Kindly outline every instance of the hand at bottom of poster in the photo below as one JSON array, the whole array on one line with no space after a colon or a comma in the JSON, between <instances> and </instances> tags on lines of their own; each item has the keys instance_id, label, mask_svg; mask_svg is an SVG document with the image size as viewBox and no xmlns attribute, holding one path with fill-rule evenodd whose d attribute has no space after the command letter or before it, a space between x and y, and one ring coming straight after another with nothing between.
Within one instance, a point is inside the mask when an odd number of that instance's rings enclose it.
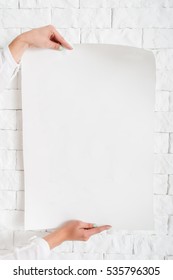
<instances>
[{"instance_id":1,"label":"hand at bottom of poster","mask_svg":"<svg viewBox=\"0 0 173 280\"><path fill-rule=\"evenodd\" d=\"M71 241L75 241L73 240L80 241L86 241L93 235L102 232L102 231L110 229L112 227L109 225L105 225L97 227L96 226L95 224L82 222L82 221L73 220L65 223L60 227L58 228L53 232L44 237L44 239L48 242L50 249L52 249L57 246L61 244L62 242L70 240Z\"/></svg>"}]
</instances>

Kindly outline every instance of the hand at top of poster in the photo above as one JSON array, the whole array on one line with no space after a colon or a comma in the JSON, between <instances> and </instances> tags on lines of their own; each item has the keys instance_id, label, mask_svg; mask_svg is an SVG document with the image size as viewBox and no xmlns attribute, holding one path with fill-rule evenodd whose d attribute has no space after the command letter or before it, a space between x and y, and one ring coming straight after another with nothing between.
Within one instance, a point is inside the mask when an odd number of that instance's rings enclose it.
<instances>
[{"instance_id":1,"label":"hand at top of poster","mask_svg":"<svg viewBox=\"0 0 173 280\"><path fill-rule=\"evenodd\" d=\"M57 50L61 50L61 47L64 47L70 50L72 50L72 48L68 42L63 38L55 28L54 26L50 25L38 28L25 32L18 36L10 43L9 47L12 54L17 63L20 61L23 54L26 49L35 47L36 48L47 48Z\"/></svg>"},{"instance_id":2,"label":"hand at top of poster","mask_svg":"<svg viewBox=\"0 0 173 280\"><path fill-rule=\"evenodd\" d=\"M74 221L69 221L63 224L63 225L53 232L43 238L49 243L50 249L52 249L57 246L61 244L62 242L71 240L72 241L78 240L79 241L87 241L92 235L97 234L105 230L107 230L111 228L111 226L110 225L106 225L97 227L95 227L95 225L91 223L86 223L81 221L73 220Z\"/></svg>"}]
</instances>

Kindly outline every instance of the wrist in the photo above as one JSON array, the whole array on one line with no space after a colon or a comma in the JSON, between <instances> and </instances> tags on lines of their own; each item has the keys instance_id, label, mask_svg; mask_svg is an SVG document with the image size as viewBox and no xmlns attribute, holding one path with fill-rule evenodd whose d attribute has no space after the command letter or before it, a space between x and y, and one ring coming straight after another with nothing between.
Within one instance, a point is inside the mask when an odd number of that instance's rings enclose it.
<instances>
[{"instance_id":1,"label":"wrist","mask_svg":"<svg viewBox=\"0 0 173 280\"><path fill-rule=\"evenodd\" d=\"M20 47L24 50L25 50L30 47L26 32L24 33L23 33L16 37L16 39L15 39L18 44L20 44Z\"/></svg>"},{"instance_id":2,"label":"wrist","mask_svg":"<svg viewBox=\"0 0 173 280\"><path fill-rule=\"evenodd\" d=\"M12 55L16 62L19 63L21 59L23 54L25 51L29 46L29 45L26 39L24 34L22 34L18 36L9 44L9 48Z\"/></svg>"},{"instance_id":3,"label":"wrist","mask_svg":"<svg viewBox=\"0 0 173 280\"><path fill-rule=\"evenodd\" d=\"M62 229L57 229L57 230L51 233L44 237L44 241L45 239L48 243L51 250L52 249L64 242L66 240L64 232Z\"/></svg>"}]
</instances>

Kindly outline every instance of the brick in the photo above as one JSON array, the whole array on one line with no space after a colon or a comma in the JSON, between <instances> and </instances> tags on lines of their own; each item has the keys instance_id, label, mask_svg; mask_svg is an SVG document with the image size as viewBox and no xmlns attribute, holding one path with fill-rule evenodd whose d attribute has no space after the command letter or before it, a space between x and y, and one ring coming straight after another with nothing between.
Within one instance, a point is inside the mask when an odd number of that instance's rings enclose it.
<instances>
[{"instance_id":1,"label":"brick","mask_svg":"<svg viewBox=\"0 0 173 280\"><path fill-rule=\"evenodd\" d=\"M156 112L155 115L155 131L158 132L173 132L173 112Z\"/></svg>"},{"instance_id":2,"label":"brick","mask_svg":"<svg viewBox=\"0 0 173 280\"><path fill-rule=\"evenodd\" d=\"M130 29L82 29L81 34L81 39L82 43L104 43L121 45L137 47L141 47L142 45L142 31L139 29L134 30Z\"/></svg>"},{"instance_id":3,"label":"brick","mask_svg":"<svg viewBox=\"0 0 173 280\"><path fill-rule=\"evenodd\" d=\"M23 190L24 186L24 175L23 171L7 170L0 170L0 190Z\"/></svg>"},{"instance_id":4,"label":"brick","mask_svg":"<svg viewBox=\"0 0 173 280\"><path fill-rule=\"evenodd\" d=\"M2 19L3 15L3 9L0 9L0 19ZM2 20L0 20L0 28L3 28Z\"/></svg>"},{"instance_id":5,"label":"brick","mask_svg":"<svg viewBox=\"0 0 173 280\"><path fill-rule=\"evenodd\" d=\"M166 194L168 189L168 176L166 175L154 174L154 193L157 194Z\"/></svg>"},{"instance_id":6,"label":"brick","mask_svg":"<svg viewBox=\"0 0 173 280\"><path fill-rule=\"evenodd\" d=\"M65 0L67 1L61 0L51 0L51 5L52 7L67 8L78 8L79 6L79 4L80 0Z\"/></svg>"},{"instance_id":7,"label":"brick","mask_svg":"<svg viewBox=\"0 0 173 280\"><path fill-rule=\"evenodd\" d=\"M59 28L58 30L61 35L63 35L63 36L69 43L76 44L78 43L79 45L80 41L80 29L78 28L71 28L65 29Z\"/></svg>"},{"instance_id":8,"label":"brick","mask_svg":"<svg viewBox=\"0 0 173 280\"><path fill-rule=\"evenodd\" d=\"M2 48L9 44L12 40L20 34L20 29L16 29L14 28L8 29L0 28L0 39L1 37L0 44L0 48Z\"/></svg>"},{"instance_id":9,"label":"brick","mask_svg":"<svg viewBox=\"0 0 173 280\"><path fill-rule=\"evenodd\" d=\"M17 204L15 205L17 205L16 209L19 210L24 210L24 191L18 191L17 194Z\"/></svg>"},{"instance_id":10,"label":"brick","mask_svg":"<svg viewBox=\"0 0 173 280\"><path fill-rule=\"evenodd\" d=\"M170 105L170 111L173 111L173 92L170 92L170 101L169 99Z\"/></svg>"},{"instance_id":11,"label":"brick","mask_svg":"<svg viewBox=\"0 0 173 280\"><path fill-rule=\"evenodd\" d=\"M161 155L157 154L155 157L155 168L154 172L157 174L173 174L173 154L165 154Z\"/></svg>"},{"instance_id":12,"label":"brick","mask_svg":"<svg viewBox=\"0 0 173 280\"><path fill-rule=\"evenodd\" d=\"M94 0L96 1L90 0L80 0L80 7L83 8L102 8L113 7L114 2L116 6L116 3L118 7L119 5L119 0L114 1L113 0L111 4L110 1L111 0Z\"/></svg>"},{"instance_id":13,"label":"brick","mask_svg":"<svg viewBox=\"0 0 173 280\"><path fill-rule=\"evenodd\" d=\"M160 215L173 215L173 196L167 195L155 195L154 198L154 213L159 216Z\"/></svg>"},{"instance_id":14,"label":"brick","mask_svg":"<svg viewBox=\"0 0 173 280\"><path fill-rule=\"evenodd\" d=\"M157 49L164 48L173 48L173 29L144 29L143 38L143 47L146 48L153 48Z\"/></svg>"},{"instance_id":15,"label":"brick","mask_svg":"<svg viewBox=\"0 0 173 280\"><path fill-rule=\"evenodd\" d=\"M14 149L18 150L22 150L22 133L21 131L5 130L0 130L0 149L5 149L14 150Z\"/></svg>"},{"instance_id":16,"label":"brick","mask_svg":"<svg viewBox=\"0 0 173 280\"><path fill-rule=\"evenodd\" d=\"M167 2L167 0L129 0L107 0L109 6L114 7L128 7L126 8L133 7L137 8L144 7L166 7ZM172 1L173 0L168 0L168 1ZM82 0L84 1L86 0Z\"/></svg>"},{"instance_id":17,"label":"brick","mask_svg":"<svg viewBox=\"0 0 173 280\"><path fill-rule=\"evenodd\" d=\"M0 250L0 258L1 260L1 256L3 260L3 256L4 256L12 252L11 251L11 250L9 250L3 249L5 250Z\"/></svg>"},{"instance_id":18,"label":"brick","mask_svg":"<svg viewBox=\"0 0 173 280\"><path fill-rule=\"evenodd\" d=\"M135 7L137 8L142 7L142 0L138 1L140 0L130 0L132 1L124 0L107 0L107 5L112 8L116 8L120 7L124 8Z\"/></svg>"},{"instance_id":19,"label":"brick","mask_svg":"<svg viewBox=\"0 0 173 280\"><path fill-rule=\"evenodd\" d=\"M155 214L154 221L155 234L159 234L166 235L168 232L168 218L167 214L166 216L161 215L163 216L156 216Z\"/></svg>"},{"instance_id":20,"label":"brick","mask_svg":"<svg viewBox=\"0 0 173 280\"><path fill-rule=\"evenodd\" d=\"M168 153L169 141L169 134L167 133L155 133L155 139L154 152L157 153Z\"/></svg>"},{"instance_id":21,"label":"brick","mask_svg":"<svg viewBox=\"0 0 173 280\"><path fill-rule=\"evenodd\" d=\"M173 6L173 0L163 0L164 4L163 5L164 7L168 7L172 8Z\"/></svg>"},{"instance_id":22,"label":"brick","mask_svg":"<svg viewBox=\"0 0 173 280\"><path fill-rule=\"evenodd\" d=\"M29 28L39 27L45 25L50 24L51 20L51 14L50 9L4 9L2 14L1 17L1 23L2 27L8 28L12 28L31 27Z\"/></svg>"},{"instance_id":23,"label":"brick","mask_svg":"<svg viewBox=\"0 0 173 280\"><path fill-rule=\"evenodd\" d=\"M109 246L107 251L105 252L111 253L128 254L132 254L133 246L133 237L130 235L117 235L112 237L112 246Z\"/></svg>"},{"instance_id":24,"label":"brick","mask_svg":"<svg viewBox=\"0 0 173 280\"><path fill-rule=\"evenodd\" d=\"M94 253L105 253L103 252L112 253L126 254L130 254L132 253L133 241L131 236L129 235L115 235L117 236L112 235L100 234L90 238L87 242L81 242L79 241L74 243L74 252L84 252L89 253L87 252Z\"/></svg>"},{"instance_id":25,"label":"brick","mask_svg":"<svg viewBox=\"0 0 173 280\"><path fill-rule=\"evenodd\" d=\"M21 110L17 110L16 115L16 120L17 124L16 122L17 128L17 130L22 130L22 124L23 126L22 119L22 111Z\"/></svg>"},{"instance_id":26,"label":"brick","mask_svg":"<svg viewBox=\"0 0 173 280\"><path fill-rule=\"evenodd\" d=\"M9 230L0 230L0 249L3 250L7 250L12 248L13 246L13 232Z\"/></svg>"},{"instance_id":27,"label":"brick","mask_svg":"<svg viewBox=\"0 0 173 280\"><path fill-rule=\"evenodd\" d=\"M14 247L21 247L29 243L30 239L31 239L35 236L36 237L42 237L46 234L45 233L44 231L28 231L20 230L16 230L14 233Z\"/></svg>"},{"instance_id":28,"label":"brick","mask_svg":"<svg viewBox=\"0 0 173 280\"><path fill-rule=\"evenodd\" d=\"M16 128L16 112L13 110L0 110L0 129L10 129L15 130Z\"/></svg>"},{"instance_id":29,"label":"brick","mask_svg":"<svg viewBox=\"0 0 173 280\"><path fill-rule=\"evenodd\" d=\"M93 0L81 0L80 2L80 6L85 8L90 7L90 8L109 7L113 8L122 7L127 8L132 7L136 8L145 7L171 7L172 3L169 3L173 0L129 0Z\"/></svg>"},{"instance_id":30,"label":"brick","mask_svg":"<svg viewBox=\"0 0 173 280\"><path fill-rule=\"evenodd\" d=\"M16 153L17 159L16 170L23 170L24 169L23 162L23 152L21 151L17 151Z\"/></svg>"},{"instance_id":31,"label":"brick","mask_svg":"<svg viewBox=\"0 0 173 280\"><path fill-rule=\"evenodd\" d=\"M20 7L21 9L24 8L44 8L51 7L51 1L49 0L19 0Z\"/></svg>"},{"instance_id":32,"label":"brick","mask_svg":"<svg viewBox=\"0 0 173 280\"><path fill-rule=\"evenodd\" d=\"M155 53L156 64L156 68L161 70L165 69L168 70L172 70L173 68L173 50L169 49L164 49L166 50L157 50Z\"/></svg>"},{"instance_id":33,"label":"brick","mask_svg":"<svg viewBox=\"0 0 173 280\"><path fill-rule=\"evenodd\" d=\"M165 260L173 260L173 255L171 256L167 256L166 255Z\"/></svg>"},{"instance_id":34,"label":"brick","mask_svg":"<svg viewBox=\"0 0 173 280\"><path fill-rule=\"evenodd\" d=\"M46 0L20 0L20 8L45 8L50 7L67 8L78 8L79 6L79 0Z\"/></svg>"},{"instance_id":35,"label":"brick","mask_svg":"<svg viewBox=\"0 0 173 280\"><path fill-rule=\"evenodd\" d=\"M170 175L169 178L169 184L168 193L171 195L173 195L173 175Z\"/></svg>"},{"instance_id":36,"label":"brick","mask_svg":"<svg viewBox=\"0 0 173 280\"><path fill-rule=\"evenodd\" d=\"M162 8L158 9L142 8L117 8L113 10L113 27L116 28L172 28L173 26L173 13L172 9L168 9ZM152 16L154 12L155 16Z\"/></svg>"},{"instance_id":37,"label":"brick","mask_svg":"<svg viewBox=\"0 0 173 280\"><path fill-rule=\"evenodd\" d=\"M102 254L94 253L69 253L65 252L67 253L60 252L56 253L53 251L52 250L50 257L51 260L101 260L103 259L103 255Z\"/></svg>"},{"instance_id":38,"label":"brick","mask_svg":"<svg viewBox=\"0 0 173 280\"><path fill-rule=\"evenodd\" d=\"M0 221L1 221L0 225L0 229L18 230L21 229L19 230L23 229L24 219L24 213L23 211L11 210L0 210Z\"/></svg>"},{"instance_id":39,"label":"brick","mask_svg":"<svg viewBox=\"0 0 173 280\"><path fill-rule=\"evenodd\" d=\"M137 8L141 7L142 1L140 0L141 1L135 0L130 0L132 1L124 0L120 1L122 0L117 1L119 0L108 0L109 5L111 5L111 7L118 7L118 6L123 8L123 7L127 8L132 7L137 7Z\"/></svg>"},{"instance_id":40,"label":"brick","mask_svg":"<svg viewBox=\"0 0 173 280\"><path fill-rule=\"evenodd\" d=\"M171 216L169 217L168 228L168 234L173 235L173 216Z\"/></svg>"},{"instance_id":41,"label":"brick","mask_svg":"<svg viewBox=\"0 0 173 280\"><path fill-rule=\"evenodd\" d=\"M18 0L7 0L9 1L4 0L0 0L0 8L17 8L18 6Z\"/></svg>"},{"instance_id":42,"label":"brick","mask_svg":"<svg viewBox=\"0 0 173 280\"><path fill-rule=\"evenodd\" d=\"M55 8L52 12L52 24L53 24L59 28L67 28L71 27L76 28L110 28L111 26L111 10L109 9L73 9L75 8L67 9L59 9Z\"/></svg>"},{"instance_id":43,"label":"brick","mask_svg":"<svg viewBox=\"0 0 173 280\"><path fill-rule=\"evenodd\" d=\"M4 169L8 170L15 169L16 163L16 153L17 152L13 151L0 150L0 169L1 169L5 170Z\"/></svg>"},{"instance_id":44,"label":"brick","mask_svg":"<svg viewBox=\"0 0 173 280\"><path fill-rule=\"evenodd\" d=\"M5 90L4 92L0 94L0 109L21 109L22 107L21 96L21 92L18 90Z\"/></svg>"},{"instance_id":45,"label":"brick","mask_svg":"<svg viewBox=\"0 0 173 280\"><path fill-rule=\"evenodd\" d=\"M108 253L104 254L104 260L156 260L160 259L160 260L164 259L164 256L158 255L139 255L133 254L135 255L130 255L114 254L106 254Z\"/></svg>"},{"instance_id":46,"label":"brick","mask_svg":"<svg viewBox=\"0 0 173 280\"><path fill-rule=\"evenodd\" d=\"M173 153L173 133L170 133L170 153Z\"/></svg>"},{"instance_id":47,"label":"brick","mask_svg":"<svg viewBox=\"0 0 173 280\"><path fill-rule=\"evenodd\" d=\"M158 70L156 73L156 88L159 90L166 90L170 91L173 90L173 70Z\"/></svg>"},{"instance_id":48,"label":"brick","mask_svg":"<svg viewBox=\"0 0 173 280\"><path fill-rule=\"evenodd\" d=\"M155 7L166 7L167 1L170 1L168 0L143 0L139 1L143 7L152 7L150 8Z\"/></svg>"},{"instance_id":49,"label":"brick","mask_svg":"<svg viewBox=\"0 0 173 280\"><path fill-rule=\"evenodd\" d=\"M99 234L95 236L92 236L89 240L85 242L81 241L75 241L73 247L73 251L76 253L102 253L106 251L111 245L112 240L111 237L112 236L107 236L103 233L104 234Z\"/></svg>"},{"instance_id":50,"label":"brick","mask_svg":"<svg viewBox=\"0 0 173 280\"><path fill-rule=\"evenodd\" d=\"M170 254L170 256L173 252L173 237L169 236L136 236L134 239L134 248L135 254L149 255L152 254L165 255Z\"/></svg>"},{"instance_id":51,"label":"brick","mask_svg":"<svg viewBox=\"0 0 173 280\"><path fill-rule=\"evenodd\" d=\"M7 209L7 210L11 210L16 208L16 192L14 191L0 191L0 210Z\"/></svg>"},{"instance_id":52,"label":"brick","mask_svg":"<svg viewBox=\"0 0 173 280\"><path fill-rule=\"evenodd\" d=\"M155 104L155 111L169 111L169 101L170 95L169 91L156 91Z\"/></svg>"}]
</instances>

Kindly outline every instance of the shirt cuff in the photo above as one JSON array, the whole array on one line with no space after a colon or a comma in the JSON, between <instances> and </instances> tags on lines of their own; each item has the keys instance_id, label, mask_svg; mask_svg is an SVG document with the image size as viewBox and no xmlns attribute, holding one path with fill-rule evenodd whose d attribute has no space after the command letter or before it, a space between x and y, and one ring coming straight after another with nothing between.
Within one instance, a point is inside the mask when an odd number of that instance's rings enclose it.
<instances>
[{"instance_id":1,"label":"shirt cuff","mask_svg":"<svg viewBox=\"0 0 173 280\"><path fill-rule=\"evenodd\" d=\"M20 66L20 64L15 61L14 57L13 57L11 52L9 48L9 46L6 46L4 49L4 54L7 60L12 68L15 69L15 68Z\"/></svg>"},{"instance_id":2,"label":"shirt cuff","mask_svg":"<svg viewBox=\"0 0 173 280\"><path fill-rule=\"evenodd\" d=\"M33 237L29 240L36 245L38 249L39 249L37 253L38 253L38 259L47 259L49 257L51 250L47 241L42 238L34 236L35 237Z\"/></svg>"},{"instance_id":3,"label":"shirt cuff","mask_svg":"<svg viewBox=\"0 0 173 280\"><path fill-rule=\"evenodd\" d=\"M7 66L5 66L6 68L6 75L8 79L8 80L13 78L16 74L19 69L20 65L20 63L17 63L13 57L11 52L9 48L9 46L6 46L3 50L4 61L7 63L3 64Z\"/></svg>"}]
</instances>

